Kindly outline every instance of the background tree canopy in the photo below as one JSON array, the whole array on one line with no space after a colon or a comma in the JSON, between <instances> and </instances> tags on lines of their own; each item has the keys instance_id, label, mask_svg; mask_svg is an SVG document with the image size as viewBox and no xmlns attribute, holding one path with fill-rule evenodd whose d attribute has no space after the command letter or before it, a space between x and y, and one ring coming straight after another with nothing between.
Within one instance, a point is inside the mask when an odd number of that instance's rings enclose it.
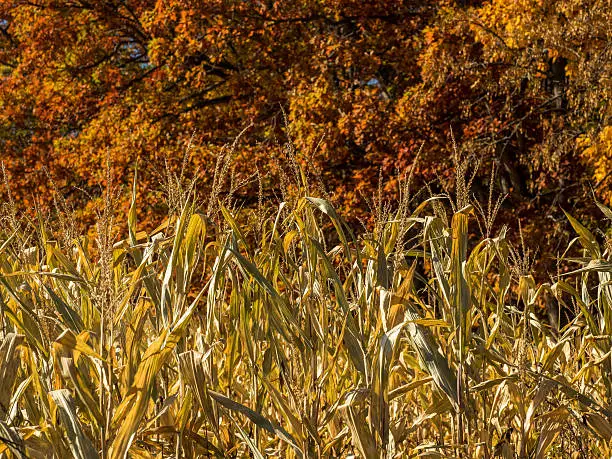
<instances>
[{"instance_id":1,"label":"background tree canopy","mask_svg":"<svg viewBox=\"0 0 612 459\"><path fill-rule=\"evenodd\" d=\"M192 160L202 187L211 185L216 156L247 126L252 125L241 138L234 163L237 180L247 180L259 169L265 193L274 193L282 173L282 143L290 137L301 161L309 164L342 210L362 219L369 212L362 196L372 196L381 182L384 193L396 193L398 180L421 154L414 172L418 184L440 189L449 180L453 142L459 151L473 154L480 166L473 191L486 197L489 172L495 164L497 192L510 194L504 219L531 215L523 229L540 243L546 243L541 228L548 225L549 249L554 255L561 221L561 206L584 218L593 206L592 191L602 200L609 201L612 146L610 95L612 88L612 11L607 0L377 1L332 0L268 1L126 0L104 1L58 0L13 0L0 3L0 146L13 194L26 205L50 200L51 183L81 205L84 222L93 211L109 154L116 177L128 187L138 160L143 195L154 197L165 163L178 168L190 140ZM153 207L154 199L142 199L144 217L163 211ZM240 190L246 202L257 198L257 183Z\"/></svg>"}]
</instances>

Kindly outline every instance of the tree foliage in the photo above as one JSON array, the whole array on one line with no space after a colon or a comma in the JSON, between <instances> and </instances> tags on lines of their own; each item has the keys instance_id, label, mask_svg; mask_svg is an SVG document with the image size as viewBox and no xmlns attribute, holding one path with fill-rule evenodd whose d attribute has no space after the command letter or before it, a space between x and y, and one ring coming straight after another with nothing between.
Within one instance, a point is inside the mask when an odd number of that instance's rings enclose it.
<instances>
[{"instance_id":1,"label":"tree foliage","mask_svg":"<svg viewBox=\"0 0 612 459\"><path fill-rule=\"evenodd\" d=\"M156 193L157 176L166 166L178 168L187 145L203 186L211 186L215 157L249 125L235 152L235 184L248 183L257 169L267 193L276 193L282 172L280 143L290 136L301 161L308 162L340 206L358 216L364 214L363 198L378 188L380 173L384 192L396 190L397 181L422 151L415 175L422 184L440 180L442 187L450 176L449 152L453 147L476 156L484 175L496 164L498 191L510 194L514 215L527 211L544 218L560 216L556 204L574 208L589 199L591 186L607 198L610 139L611 10L606 0L434 1L398 0L375 2L301 0L296 2L139 0L111 1L56 0L12 1L0 4L0 142L12 186L26 203L48 195L51 177L57 188L83 202L97 197L107 155L111 157L115 175L128 183L138 160L146 193ZM258 186L244 186L244 200L252 200ZM154 213L160 210L143 204L143 213ZM566 197L569 187L577 198L570 203ZM486 188L475 180L476 193Z\"/></svg>"}]
</instances>

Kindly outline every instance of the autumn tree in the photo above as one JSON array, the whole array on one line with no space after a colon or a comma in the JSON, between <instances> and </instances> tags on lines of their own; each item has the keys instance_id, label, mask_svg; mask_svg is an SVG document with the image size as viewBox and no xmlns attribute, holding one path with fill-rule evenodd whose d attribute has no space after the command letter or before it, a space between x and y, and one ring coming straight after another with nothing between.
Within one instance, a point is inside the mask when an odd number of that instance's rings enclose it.
<instances>
[{"instance_id":1,"label":"autumn tree","mask_svg":"<svg viewBox=\"0 0 612 459\"><path fill-rule=\"evenodd\" d=\"M266 194L278 194L284 153L280 145L290 137L300 160L308 163L337 203L354 216L368 217L364 197L373 196L380 184L386 194L396 192L398 180L421 153L415 180L435 192L452 185L450 152L453 148L475 157L484 178L493 166L498 172L496 192L508 194L506 220L529 213L535 234L545 221L558 226L559 206L584 208L591 201L591 187L601 199L609 199L610 129L611 10L606 0L432 1L401 0L370 2L339 0L321 2L132 0L91 2L78 0L14 0L0 3L0 141L10 182L24 202L49 197L50 180L90 215L103 178L105 158L111 156L115 176L127 186L139 164L144 213L164 212L156 207L159 177L166 167L179 167L187 144L202 187L210 187L216 157L248 126L235 152L231 174L238 185L260 176ZM250 184L235 191L249 205L258 186ZM473 192L485 197L488 179L474 181Z\"/></svg>"},{"instance_id":2,"label":"autumn tree","mask_svg":"<svg viewBox=\"0 0 612 459\"><path fill-rule=\"evenodd\" d=\"M440 10L434 23L424 31L425 44L420 55L422 78L412 97L406 100L407 107L425 106L423 124L442 127L429 139L443 151L447 142L447 125L453 125L460 146L475 152L486 162L498 164L500 193L509 193L510 216L530 216L525 228L538 243L544 243L543 234L550 234L552 247L560 232L550 231L550 227L565 228L561 207L583 213L593 206L593 190L602 199L609 200L609 134L611 89L609 77L612 66L610 23L612 12L607 1L575 1L525 0L513 2L495 0L466 7L457 5Z\"/></svg>"},{"instance_id":3,"label":"autumn tree","mask_svg":"<svg viewBox=\"0 0 612 459\"><path fill-rule=\"evenodd\" d=\"M95 197L97 184L103 179L103 159L110 153L115 174L128 184L136 159L141 163L143 188L150 192L166 159L179 159L191 138L193 164L200 167L201 180L206 184L219 151L245 127L252 124L236 154L236 174L245 177L257 167L266 170L287 135L291 136L298 152L308 156L327 184L349 204L357 203L360 191L368 193L381 165L391 170L400 140L385 124L402 94L419 79L417 59L420 48L420 32L434 14L437 5L413 1L373 2L298 2L170 1L72 1L4 2L0 7L2 22L1 60L4 74L0 87L0 133L6 163L12 182L28 202L32 193L48 191L44 167L62 191L84 190ZM287 114L288 133L284 130L283 107ZM401 165L411 160L402 153ZM275 179L268 176L268 185L273 188Z\"/></svg>"}]
</instances>

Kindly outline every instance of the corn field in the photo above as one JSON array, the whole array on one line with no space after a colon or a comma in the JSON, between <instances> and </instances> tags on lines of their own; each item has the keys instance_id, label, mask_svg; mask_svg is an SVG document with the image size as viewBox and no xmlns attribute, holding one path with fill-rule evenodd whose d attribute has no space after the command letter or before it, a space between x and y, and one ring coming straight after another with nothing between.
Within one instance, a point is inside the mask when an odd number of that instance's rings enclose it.
<instances>
[{"instance_id":1,"label":"corn field","mask_svg":"<svg viewBox=\"0 0 612 459\"><path fill-rule=\"evenodd\" d=\"M115 215L111 205L103 211L95 240L84 234L50 230L44 220L6 215L0 238L0 456L23 458L169 458L173 457L372 458L426 457L579 458L611 457L612 451L612 265L607 244L567 214L576 235L562 261L572 269L536 284L528 249L511 244L508 228L493 233L491 201L485 209L465 197L433 196L417 205L404 196L392 212L379 208L372 231L354 232L325 198L313 197L305 185L277 206L254 214L222 203L211 212L190 192L184 195L174 211L155 231L139 229L134 199L128 215ZM604 217L612 220L612 211L600 204ZM557 311L554 321L545 317L544 310Z\"/></svg>"}]
</instances>

